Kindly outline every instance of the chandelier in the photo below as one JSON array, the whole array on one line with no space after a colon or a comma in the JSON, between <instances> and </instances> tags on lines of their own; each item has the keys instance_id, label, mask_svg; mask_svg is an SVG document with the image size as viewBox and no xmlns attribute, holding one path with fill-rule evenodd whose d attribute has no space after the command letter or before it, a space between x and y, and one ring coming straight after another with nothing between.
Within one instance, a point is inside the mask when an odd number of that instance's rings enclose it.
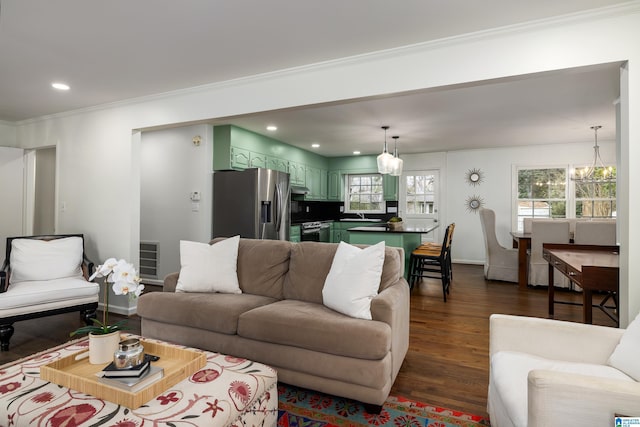
<instances>
[{"instance_id":1,"label":"chandelier","mask_svg":"<svg viewBox=\"0 0 640 427\"><path fill-rule=\"evenodd\" d=\"M604 164L600 156L597 136L598 130L603 127L599 125L595 125L590 127L594 132L595 142L594 147L594 157L592 165L582 168L576 169L571 176L571 180L584 183L609 182L615 181L616 178L613 175L613 169L611 166L607 167Z\"/></svg>"},{"instance_id":2,"label":"chandelier","mask_svg":"<svg viewBox=\"0 0 640 427\"><path fill-rule=\"evenodd\" d=\"M394 157L388 152L387 145L387 140L386 136L389 126L382 126L385 132L384 146L383 151L380 155L377 156L377 162L378 172L381 174L388 174L393 171L394 161Z\"/></svg>"}]
</instances>

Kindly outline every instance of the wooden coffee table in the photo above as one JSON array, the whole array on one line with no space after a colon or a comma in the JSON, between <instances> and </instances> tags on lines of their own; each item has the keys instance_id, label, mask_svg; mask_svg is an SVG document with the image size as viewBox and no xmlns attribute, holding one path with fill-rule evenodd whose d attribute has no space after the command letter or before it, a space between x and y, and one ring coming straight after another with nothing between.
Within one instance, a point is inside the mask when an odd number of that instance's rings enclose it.
<instances>
[{"instance_id":1,"label":"wooden coffee table","mask_svg":"<svg viewBox=\"0 0 640 427\"><path fill-rule=\"evenodd\" d=\"M194 426L259 425L275 425L277 418L277 374L271 367L244 359L203 351L206 356L205 366L151 399L136 410L75 390L40 379L40 367L73 354L88 350L88 339L80 339L0 367L0 425L79 425L88 420L102 421L107 425L189 425ZM163 343L158 340L147 340L151 342Z\"/></svg>"}]
</instances>

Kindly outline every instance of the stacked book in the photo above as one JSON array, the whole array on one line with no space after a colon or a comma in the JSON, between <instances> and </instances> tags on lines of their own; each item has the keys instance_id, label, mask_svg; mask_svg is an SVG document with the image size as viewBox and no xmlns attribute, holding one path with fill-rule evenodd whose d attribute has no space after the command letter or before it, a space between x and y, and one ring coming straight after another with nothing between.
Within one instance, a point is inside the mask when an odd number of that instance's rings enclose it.
<instances>
[{"instance_id":1,"label":"stacked book","mask_svg":"<svg viewBox=\"0 0 640 427\"><path fill-rule=\"evenodd\" d=\"M153 356L145 355L143 362L135 366L127 368L117 368L113 362L107 366L96 375L100 376L99 381L107 385L111 386L134 393L139 391L161 379L163 376L163 368L151 365L151 361L153 360Z\"/></svg>"}]
</instances>

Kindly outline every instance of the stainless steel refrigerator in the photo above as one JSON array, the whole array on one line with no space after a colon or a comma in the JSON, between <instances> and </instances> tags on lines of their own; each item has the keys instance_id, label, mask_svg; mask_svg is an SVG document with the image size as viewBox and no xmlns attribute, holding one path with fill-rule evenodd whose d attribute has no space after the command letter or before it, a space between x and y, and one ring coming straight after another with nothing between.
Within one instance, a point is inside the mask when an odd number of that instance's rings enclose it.
<instances>
[{"instance_id":1,"label":"stainless steel refrigerator","mask_svg":"<svg viewBox=\"0 0 640 427\"><path fill-rule=\"evenodd\" d=\"M291 192L289 174L271 169L255 168L242 171L217 171L213 173L213 206L212 231L213 237L228 237L239 235L245 238L283 240L289 240L290 222L290 196Z\"/></svg>"}]
</instances>

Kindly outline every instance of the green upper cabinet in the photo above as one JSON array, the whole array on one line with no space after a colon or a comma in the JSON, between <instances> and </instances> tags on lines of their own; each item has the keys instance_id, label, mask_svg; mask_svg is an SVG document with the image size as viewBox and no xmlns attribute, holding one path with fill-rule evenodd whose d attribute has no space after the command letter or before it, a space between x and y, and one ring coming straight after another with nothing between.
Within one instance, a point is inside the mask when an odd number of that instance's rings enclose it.
<instances>
[{"instance_id":1,"label":"green upper cabinet","mask_svg":"<svg viewBox=\"0 0 640 427\"><path fill-rule=\"evenodd\" d=\"M250 167L253 168L266 168L268 167L267 156L263 154L259 153L251 152L250 155Z\"/></svg>"},{"instance_id":2,"label":"green upper cabinet","mask_svg":"<svg viewBox=\"0 0 640 427\"><path fill-rule=\"evenodd\" d=\"M327 188L327 199L331 201L341 201L343 197L343 191L342 176L340 170L328 170Z\"/></svg>"},{"instance_id":3,"label":"green upper cabinet","mask_svg":"<svg viewBox=\"0 0 640 427\"><path fill-rule=\"evenodd\" d=\"M240 148L235 147L231 147L231 168L236 169L244 169L250 167L250 158L251 154L248 150Z\"/></svg>"},{"instance_id":4,"label":"green upper cabinet","mask_svg":"<svg viewBox=\"0 0 640 427\"><path fill-rule=\"evenodd\" d=\"M385 201L394 201L398 200L398 189L399 177L395 176L387 175L383 175L383 197Z\"/></svg>"},{"instance_id":5,"label":"green upper cabinet","mask_svg":"<svg viewBox=\"0 0 640 427\"><path fill-rule=\"evenodd\" d=\"M279 157L268 156L267 159L267 166L265 166L269 169L277 170L283 172L289 172L288 167L288 161L284 159L278 158Z\"/></svg>"},{"instance_id":6,"label":"green upper cabinet","mask_svg":"<svg viewBox=\"0 0 640 427\"><path fill-rule=\"evenodd\" d=\"M364 156L333 158L327 158L268 137L231 125L213 126L214 147L213 154L213 170L242 169L254 167L273 169L289 173L292 185L309 187L310 193L305 196L305 200L319 200L344 201L344 174L373 173L377 172L376 156ZM383 180L384 199L388 201L398 200L398 177L384 175Z\"/></svg>"},{"instance_id":7,"label":"green upper cabinet","mask_svg":"<svg viewBox=\"0 0 640 427\"><path fill-rule=\"evenodd\" d=\"M306 169L304 164L298 163L293 161L289 161L288 166L289 164L289 171L291 184L293 185L306 186Z\"/></svg>"},{"instance_id":8,"label":"green upper cabinet","mask_svg":"<svg viewBox=\"0 0 640 427\"><path fill-rule=\"evenodd\" d=\"M326 200L326 180L327 176L326 171L321 169L310 166L306 166L305 171L306 186L310 189L310 193L305 196L305 200Z\"/></svg>"}]
</instances>

